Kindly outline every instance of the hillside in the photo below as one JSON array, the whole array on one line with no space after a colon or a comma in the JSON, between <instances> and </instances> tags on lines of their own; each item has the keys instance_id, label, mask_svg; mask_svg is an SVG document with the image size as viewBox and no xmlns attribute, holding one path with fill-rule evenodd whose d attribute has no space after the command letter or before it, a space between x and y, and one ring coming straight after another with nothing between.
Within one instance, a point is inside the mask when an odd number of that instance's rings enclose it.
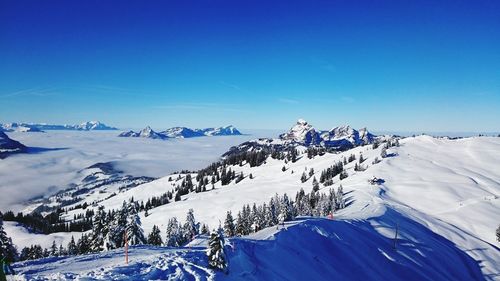
<instances>
[{"instance_id":1,"label":"hillside","mask_svg":"<svg viewBox=\"0 0 500 281\"><path fill-rule=\"evenodd\" d=\"M125 265L123 249L96 254L73 257L48 258L16 264L16 270L29 280L52 280L56 279L75 280L149 280L153 279L172 280L330 280L334 277L341 280L442 280L484 280L477 263L448 240L430 231L426 227L411 220L392 210L379 218L366 221L349 220L305 219L288 223L283 227L265 229L247 237L227 239L225 249L229 265L228 275L209 269L205 255L206 236L201 236L184 248L175 248L144 246L135 246L130 249L129 265ZM386 237L383 232L391 226L380 224L388 220L398 220L401 229L400 236L395 245L393 237Z\"/></svg>"},{"instance_id":2,"label":"hillside","mask_svg":"<svg viewBox=\"0 0 500 281\"><path fill-rule=\"evenodd\" d=\"M238 174L243 173L244 178L238 182L232 181L226 185L216 182L213 186L209 185L206 192L191 192L181 196L181 200L158 206L140 214L145 232L149 233L154 225L159 226L163 236L169 219L176 216L182 222L188 209L193 207L197 221L207 223L212 228L225 218L228 209L235 214L246 204L268 202L273 195L286 193L293 198L302 187L308 193L312 188L312 177L319 179L322 171L345 158L355 154L357 160L343 165L348 177L341 180L337 174L332 180L332 186L320 185L320 192L342 184L349 206L334 213L335 223L352 227L344 235L355 238L350 232L366 234L357 242L362 245L376 239L390 239L395 236L394 229L398 228L403 238L411 241L411 249L437 261L427 261L404 252L405 258L390 256L388 248L380 248L383 253L396 260L395 264L411 263L408 276L434 276L430 280L450 279L461 280L471 280L471 278L454 278L468 274L476 279L478 267L486 279L494 280L498 274L500 255L495 236L500 210L499 196L500 188L499 178L500 138L480 137L453 140L426 136L400 139L400 146L391 147L387 150L385 158L381 158L382 146L375 148L371 145L360 146L343 152L327 153L309 158L305 147L297 146L300 155L295 162L269 157L260 165L251 167L250 163L225 166ZM146 201L152 197L175 191L188 174L183 173L171 175L126 190L104 200L100 199L96 206L92 206L97 196L107 198L106 190L85 198L90 208L95 210L99 204L107 209L118 209L124 200ZM468 269L464 274L459 267L432 267L432 265L447 259L463 262ZM442 272L423 273L418 271L428 262L432 270L440 271L447 268L453 278ZM375 258L364 261L372 267L389 266ZM358 263L357 258L343 253L338 259L346 259L346 263ZM336 237L342 229L328 229L326 237ZM312 167L315 173L305 181L301 183L302 172L310 172ZM74 209L62 216L68 219L84 210ZM240 262L249 268L256 261L246 257ZM368 182L375 176L383 181L373 186ZM194 173L189 173L195 187L199 184ZM359 170L355 169L361 154L364 160ZM370 226L385 238L373 236ZM436 253L436 248L444 249L444 258ZM336 255L324 260L339 262ZM247 254L251 256L256 248L250 248ZM331 270L340 271L342 263ZM279 279L275 272L265 272Z\"/></svg>"}]
</instances>

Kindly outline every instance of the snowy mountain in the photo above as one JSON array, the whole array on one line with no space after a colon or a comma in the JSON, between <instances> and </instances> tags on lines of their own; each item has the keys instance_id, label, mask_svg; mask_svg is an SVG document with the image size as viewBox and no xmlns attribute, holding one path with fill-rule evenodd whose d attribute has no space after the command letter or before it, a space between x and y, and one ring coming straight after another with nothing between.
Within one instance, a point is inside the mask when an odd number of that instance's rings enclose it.
<instances>
[{"instance_id":1,"label":"snowy mountain","mask_svg":"<svg viewBox=\"0 0 500 281\"><path fill-rule=\"evenodd\" d=\"M173 127L161 132L155 132L148 126L140 132L129 131L121 133L117 136L122 137L141 137L157 139L180 138L189 138L207 136L221 136L242 135L234 126L230 126L214 128L196 129L192 129L184 127Z\"/></svg>"},{"instance_id":2,"label":"snowy mountain","mask_svg":"<svg viewBox=\"0 0 500 281\"><path fill-rule=\"evenodd\" d=\"M229 239L226 251L229 265L229 276L208 268L204 248L207 239L202 237L181 248L136 247L132 249L130 266L122 265L123 250L115 250L95 255L44 259L19 263L15 267L30 278L48 279L58 277L78 276L99 279L125 279L126 274L151 273L152 279L185 278L196 276L201 279L232 280L303 280L306 276L316 280L330 280L333 275L342 279L369 280L495 280L498 273L500 254L495 235L500 207L500 185L496 179L500 178L500 138L478 137L453 140L423 136L402 139L390 138L377 139L366 131L343 127L326 132L331 141L345 139L355 147L345 150L322 150L303 141L312 130L304 121L295 130L284 139L267 139L255 141L240 153L233 153L199 171L176 173L116 192L108 186L101 191L77 187L79 201L62 205L54 196L27 206L26 211L61 208L60 219L67 222L103 207L106 211L119 210L124 203L133 199L141 208L139 215L145 233L150 233L156 225L165 241L170 218L176 217L183 223L187 211L192 208L198 221L214 229L230 210L234 218L255 213L249 223L258 226L260 214L277 194L296 200L303 189L307 194L317 187L321 193L342 186L347 206L332 213L333 220L325 220L319 203L311 211L313 217L287 222L286 228L272 226L245 237ZM32 234L12 235L21 232L22 227L6 221L6 230L19 247L24 247ZM64 246L74 233L57 233ZM376 140L381 142L376 145L362 145ZM274 149L279 144L286 149ZM250 211L241 210L246 205Z\"/></svg>"},{"instance_id":3,"label":"snowy mountain","mask_svg":"<svg viewBox=\"0 0 500 281\"><path fill-rule=\"evenodd\" d=\"M20 153L25 152L27 148L24 145L17 141L11 139L2 131L0 131L0 159L6 158L8 155L16 153Z\"/></svg>"},{"instance_id":4,"label":"snowy mountain","mask_svg":"<svg viewBox=\"0 0 500 281\"><path fill-rule=\"evenodd\" d=\"M286 133L280 135L280 139L286 141L290 141L302 144L306 146L314 145L343 150L362 145L370 144L375 141L375 136L368 132L366 128L361 129L358 131L349 126L342 126L336 127L328 131L318 131L306 121L300 118L295 125Z\"/></svg>"},{"instance_id":5,"label":"snowy mountain","mask_svg":"<svg viewBox=\"0 0 500 281\"><path fill-rule=\"evenodd\" d=\"M43 132L43 131L36 127L27 125L26 124L10 123L6 123L4 124L0 124L0 131L9 132Z\"/></svg>"},{"instance_id":6,"label":"snowy mountain","mask_svg":"<svg viewBox=\"0 0 500 281\"><path fill-rule=\"evenodd\" d=\"M183 127L174 127L166 130L162 132L161 133L169 137L170 138L187 138L204 136L204 133L198 130L194 130L189 128Z\"/></svg>"},{"instance_id":7,"label":"snowy mountain","mask_svg":"<svg viewBox=\"0 0 500 281\"><path fill-rule=\"evenodd\" d=\"M117 128L111 127L104 124L98 121L88 121L80 124L74 125L61 125L41 123L12 123L0 124L0 128L1 128L5 131L15 131L32 132L36 132L44 130L78 130L82 131L99 130L117 130ZM18 128L24 128L22 129L16 129Z\"/></svg>"},{"instance_id":8,"label":"snowy mountain","mask_svg":"<svg viewBox=\"0 0 500 281\"><path fill-rule=\"evenodd\" d=\"M295 142L303 144L307 146L312 145L319 145L322 140L319 132L317 132L315 128L306 121L300 118L295 125L286 133L280 135L280 140Z\"/></svg>"},{"instance_id":9,"label":"snowy mountain","mask_svg":"<svg viewBox=\"0 0 500 281\"><path fill-rule=\"evenodd\" d=\"M241 153L246 151L267 150L271 149L278 150L285 150L299 146L321 148L326 150L339 151L344 151L356 147L383 141L386 137L384 136L378 137L372 134L365 128L360 129L359 131L354 129L349 126L344 126L336 127L328 131L321 131L316 129L305 120L299 119L296 123L289 131L282 134L277 139L267 138L248 141L230 149L224 156L228 156Z\"/></svg>"},{"instance_id":10,"label":"snowy mountain","mask_svg":"<svg viewBox=\"0 0 500 281\"><path fill-rule=\"evenodd\" d=\"M204 135L209 136L224 136L237 135L241 135L241 132L233 126L229 125L230 126L223 127L211 128L199 129L195 129L195 131L202 132Z\"/></svg>"},{"instance_id":11,"label":"snowy mountain","mask_svg":"<svg viewBox=\"0 0 500 281\"><path fill-rule=\"evenodd\" d=\"M83 130L87 131L92 130L117 130L117 128L111 127L108 126L98 121L88 121L77 125L71 126L69 127L73 127L77 130Z\"/></svg>"}]
</instances>

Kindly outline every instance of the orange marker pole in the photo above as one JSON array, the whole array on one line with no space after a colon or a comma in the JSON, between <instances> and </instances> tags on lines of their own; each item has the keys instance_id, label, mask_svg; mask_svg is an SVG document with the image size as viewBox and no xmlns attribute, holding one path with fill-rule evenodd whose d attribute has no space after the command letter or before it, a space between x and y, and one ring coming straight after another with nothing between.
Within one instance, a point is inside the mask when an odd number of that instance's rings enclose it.
<instances>
[{"instance_id":1,"label":"orange marker pole","mask_svg":"<svg viewBox=\"0 0 500 281\"><path fill-rule=\"evenodd\" d=\"M125 249L125 259L127 266L128 264L128 247L127 234L125 231L124 235Z\"/></svg>"}]
</instances>

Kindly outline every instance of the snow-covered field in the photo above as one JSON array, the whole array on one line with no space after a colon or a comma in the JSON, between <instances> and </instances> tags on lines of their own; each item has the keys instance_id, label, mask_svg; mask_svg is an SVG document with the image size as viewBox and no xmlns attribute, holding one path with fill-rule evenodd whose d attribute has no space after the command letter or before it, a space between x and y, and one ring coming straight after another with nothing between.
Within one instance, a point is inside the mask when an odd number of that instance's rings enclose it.
<instances>
[{"instance_id":1,"label":"snow-covered field","mask_svg":"<svg viewBox=\"0 0 500 281\"><path fill-rule=\"evenodd\" d=\"M183 248L173 248L146 246L136 246L131 248L129 256L129 265L125 264L124 250L120 249L102 253L72 257L49 258L18 263L15 268L22 276L17 280L269 280L435 280L484 280L478 264L464 252L459 249L451 242L430 231L423 225L416 223L391 209L390 216L399 220L401 228L401 235L394 249L394 240L378 233L376 227L365 221L347 220L310 219L286 223L285 227L270 227L247 237L226 239L226 255L228 259L229 269L227 274L209 268L205 257L206 237L201 237Z\"/></svg>"},{"instance_id":2,"label":"snow-covered field","mask_svg":"<svg viewBox=\"0 0 500 281\"><path fill-rule=\"evenodd\" d=\"M274 194L288 193L292 198L301 187L308 192L312 189L311 179L304 183L300 181L301 173L313 168L318 179L321 171L350 154L363 154L365 171L354 171L354 162L346 166L349 177L341 181L335 176L334 188L341 183L351 205L335 214L335 221L304 222L294 227L305 224L310 231L301 234L281 232L275 237L286 237L271 243L261 242L275 239L274 231L266 230L247 238L234 240L237 249L230 257L230 261L239 272L247 275L228 275L228 279L304 280L282 272L280 268L288 267L291 273L301 259L305 268L316 268L331 280L331 276L349 277L342 267L348 267L350 272L358 272L362 266L372 275L359 275L351 279L402 280L497 280L500 276L500 251L494 233L500 221L500 137L477 137L453 140L421 136L401 140L401 146L388 149L389 156L376 164L372 163L376 156L380 158L381 147L363 146L338 154L327 154L310 159L304 156L294 163L270 159L263 165L251 168L247 165L230 167L238 173L253 174L253 180L247 177L237 184L232 183L226 186L215 185L215 190L183 196L182 200L152 209L148 217L141 215L145 233L149 232L154 224L158 225L164 234L168 219L176 215L182 222L188 209L193 207L196 219L215 228L224 219L226 211L238 212L244 204L267 202ZM89 272L85 257L61 259L65 263L76 263L64 277L75 278L81 274L90 280L116 278L128 270L133 274L158 268L158 262L149 262L156 254L171 256L171 250L161 249L137 248L143 257L132 267L119 267L120 272L96 275L94 266ZM133 196L135 200L146 200L152 196L161 194L173 188L168 176L119 194L100 203L108 209L120 207L122 201ZM185 275L168 275L172 272L182 273L186 264L192 266L191 271L203 272L199 280L211 278L213 272L200 269L205 267L201 252L189 251L168 258L171 262L178 258L180 262L167 270L164 262L161 275L181 279ZM51 272L45 269L49 266L41 260L19 264L19 269L33 277L52 276L63 264L55 263ZM402 240L402 248L395 252L390 246L396 227ZM385 179L382 185L369 185L368 180L374 176ZM114 258L118 255L111 251L88 259ZM290 261L290 265L280 263L281 258L294 255L301 257ZM113 266L102 265L102 272L116 272ZM310 252L309 243L313 249L329 251L316 254ZM261 260L254 255L259 252L268 257ZM276 254L266 251L267 247L277 250ZM189 258L182 260L185 254L193 255ZM273 261L276 267L267 270ZM216 275L217 279L227 277ZM98 260L96 268L101 266Z\"/></svg>"},{"instance_id":3,"label":"snow-covered field","mask_svg":"<svg viewBox=\"0 0 500 281\"><path fill-rule=\"evenodd\" d=\"M206 137L187 139L156 140L139 138L118 138L119 131L49 131L42 133L11 132L6 134L31 148L31 153L15 155L0 161L0 211L11 210L18 211L23 209L22 203L29 199L67 188L69 183L79 181L79 176L76 172L98 162L107 162L111 161L120 169L129 174L143 176L160 177L177 170L201 168L215 160L230 147L255 137L250 135L223 137ZM261 131L256 134L267 134Z\"/></svg>"}]
</instances>

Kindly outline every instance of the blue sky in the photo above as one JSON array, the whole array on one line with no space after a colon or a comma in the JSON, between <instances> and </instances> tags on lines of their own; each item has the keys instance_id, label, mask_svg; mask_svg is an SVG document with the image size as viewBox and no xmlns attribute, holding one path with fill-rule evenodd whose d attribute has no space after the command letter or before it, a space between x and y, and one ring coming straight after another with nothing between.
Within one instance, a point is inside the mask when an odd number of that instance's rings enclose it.
<instances>
[{"instance_id":1,"label":"blue sky","mask_svg":"<svg viewBox=\"0 0 500 281\"><path fill-rule=\"evenodd\" d=\"M297 118L304 118L322 130L345 123L375 130L416 131L500 131L500 1L173 1L42 1L0 0L0 122L27 121L57 123L78 123L85 120L99 120L119 127L142 127L148 124L159 129L177 125L201 127L231 124L241 128L281 129L290 127Z\"/></svg>"}]
</instances>

